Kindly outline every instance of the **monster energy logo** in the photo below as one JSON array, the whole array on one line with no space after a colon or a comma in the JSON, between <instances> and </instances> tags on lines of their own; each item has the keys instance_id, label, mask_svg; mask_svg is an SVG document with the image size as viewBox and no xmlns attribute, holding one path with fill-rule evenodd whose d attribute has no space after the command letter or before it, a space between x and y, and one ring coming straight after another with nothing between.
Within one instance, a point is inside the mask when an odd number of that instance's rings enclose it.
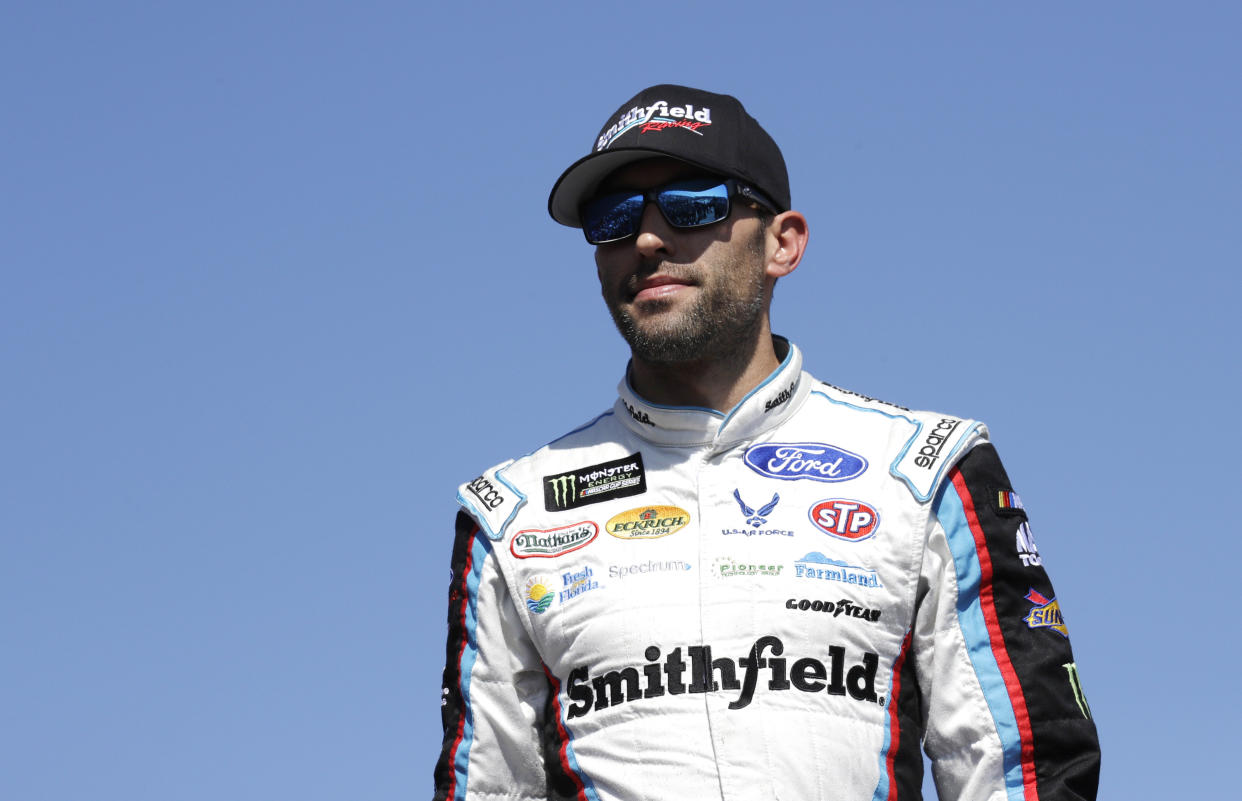
<instances>
[{"instance_id":1,"label":"monster energy logo","mask_svg":"<svg viewBox=\"0 0 1242 801\"><path fill-rule=\"evenodd\" d=\"M570 508L570 504L576 493L576 477L573 473L560 476L549 479L548 480L554 494L555 503L556 507L561 509Z\"/></svg>"},{"instance_id":2,"label":"monster energy logo","mask_svg":"<svg viewBox=\"0 0 1242 801\"><path fill-rule=\"evenodd\" d=\"M543 477L546 510L550 512L567 510L594 503L640 494L646 491L645 474L640 452L616 460L580 468L566 473Z\"/></svg>"},{"instance_id":3,"label":"monster energy logo","mask_svg":"<svg viewBox=\"0 0 1242 801\"><path fill-rule=\"evenodd\" d=\"M1075 697L1076 702L1084 717L1090 719L1091 717L1090 710L1083 692L1076 663L1064 663L1062 667L1066 669L1070 685Z\"/></svg>"}]
</instances>

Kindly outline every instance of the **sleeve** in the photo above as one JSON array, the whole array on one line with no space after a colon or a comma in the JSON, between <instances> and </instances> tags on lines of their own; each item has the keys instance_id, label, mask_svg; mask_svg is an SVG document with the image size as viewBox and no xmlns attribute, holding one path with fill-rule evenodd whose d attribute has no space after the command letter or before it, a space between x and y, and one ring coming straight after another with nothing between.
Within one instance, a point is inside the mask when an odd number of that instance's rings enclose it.
<instances>
[{"instance_id":1,"label":"sleeve","mask_svg":"<svg viewBox=\"0 0 1242 801\"><path fill-rule=\"evenodd\" d=\"M444 735L441 753L434 772L436 801L465 801L472 799L522 801L548 798L548 779L544 768L542 733L547 704L554 702L542 661L522 624L490 541L471 517L459 511L452 557L452 581L449 593L448 630L441 708Z\"/></svg>"},{"instance_id":2,"label":"sleeve","mask_svg":"<svg viewBox=\"0 0 1242 801\"><path fill-rule=\"evenodd\" d=\"M924 748L931 761L940 799L1007 799L1011 801L1065 801L1096 798L1100 756L1097 734L1081 685L1060 606L1036 548L1024 507L1012 488L993 445L980 440L948 474L933 501L913 629L913 664L924 731Z\"/></svg>"}]
</instances>

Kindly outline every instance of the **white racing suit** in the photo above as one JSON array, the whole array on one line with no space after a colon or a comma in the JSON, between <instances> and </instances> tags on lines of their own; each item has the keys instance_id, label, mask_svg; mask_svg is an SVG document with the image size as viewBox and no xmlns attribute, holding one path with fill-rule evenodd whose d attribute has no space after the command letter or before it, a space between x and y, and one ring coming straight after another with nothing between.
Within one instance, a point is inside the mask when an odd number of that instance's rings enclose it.
<instances>
[{"instance_id":1,"label":"white racing suit","mask_svg":"<svg viewBox=\"0 0 1242 801\"><path fill-rule=\"evenodd\" d=\"M730 412L649 404L623 382L614 409L522 459L489 470L460 488L442 705L445 740L435 774L437 799L589 799L593 801L919 799L925 748L941 799L1094 799L1099 765L1098 743L1058 602L1037 551L1024 510L980 422L910 411L823 384L801 370L800 351L777 337L779 368Z\"/></svg>"}]
</instances>

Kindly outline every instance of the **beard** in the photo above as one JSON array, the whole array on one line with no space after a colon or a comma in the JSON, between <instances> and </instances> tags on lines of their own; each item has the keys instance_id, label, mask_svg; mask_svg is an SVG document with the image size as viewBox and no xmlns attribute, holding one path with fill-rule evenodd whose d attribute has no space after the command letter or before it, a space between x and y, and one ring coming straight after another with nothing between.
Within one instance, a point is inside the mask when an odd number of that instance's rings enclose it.
<instances>
[{"instance_id":1,"label":"beard","mask_svg":"<svg viewBox=\"0 0 1242 801\"><path fill-rule=\"evenodd\" d=\"M643 305L649 319L640 324L616 299L605 298L617 328L636 357L651 363L668 364L702 360L727 361L747 355L760 330L765 307L762 263L764 236L761 228L742 252L727 260L706 266L708 281L700 285L699 296L691 307L678 315L662 314L673 306L673 301L648 301Z\"/></svg>"}]
</instances>

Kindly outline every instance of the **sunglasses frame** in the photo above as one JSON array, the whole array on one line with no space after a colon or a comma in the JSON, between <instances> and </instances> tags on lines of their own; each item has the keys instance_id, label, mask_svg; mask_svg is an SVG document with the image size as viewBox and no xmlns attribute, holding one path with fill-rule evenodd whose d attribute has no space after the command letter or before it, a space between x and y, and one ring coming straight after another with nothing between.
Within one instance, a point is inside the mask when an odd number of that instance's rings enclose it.
<instances>
[{"instance_id":1,"label":"sunglasses frame","mask_svg":"<svg viewBox=\"0 0 1242 801\"><path fill-rule=\"evenodd\" d=\"M728 219L733 211L732 198L736 196L763 207L772 213L777 214L776 204L760 191L734 178L723 178L698 191L703 194L722 186L726 187L725 199L728 204L724 214L716 220L690 225L679 225L669 218L668 213L659 200L659 195L682 184L702 180L715 180L711 178L682 178L647 190L617 191L594 197L580 205L579 212L583 234L589 244L598 246L623 241L637 235L642 217L648 204L653 202L666 222L675 229L684 230L705 227ZM601 197L618 196L617 205L641 196L643 203L634 223L634 230L622 236L597 241L591 239L586 222L586 208Z\"/></svg>"}]
</instances>

